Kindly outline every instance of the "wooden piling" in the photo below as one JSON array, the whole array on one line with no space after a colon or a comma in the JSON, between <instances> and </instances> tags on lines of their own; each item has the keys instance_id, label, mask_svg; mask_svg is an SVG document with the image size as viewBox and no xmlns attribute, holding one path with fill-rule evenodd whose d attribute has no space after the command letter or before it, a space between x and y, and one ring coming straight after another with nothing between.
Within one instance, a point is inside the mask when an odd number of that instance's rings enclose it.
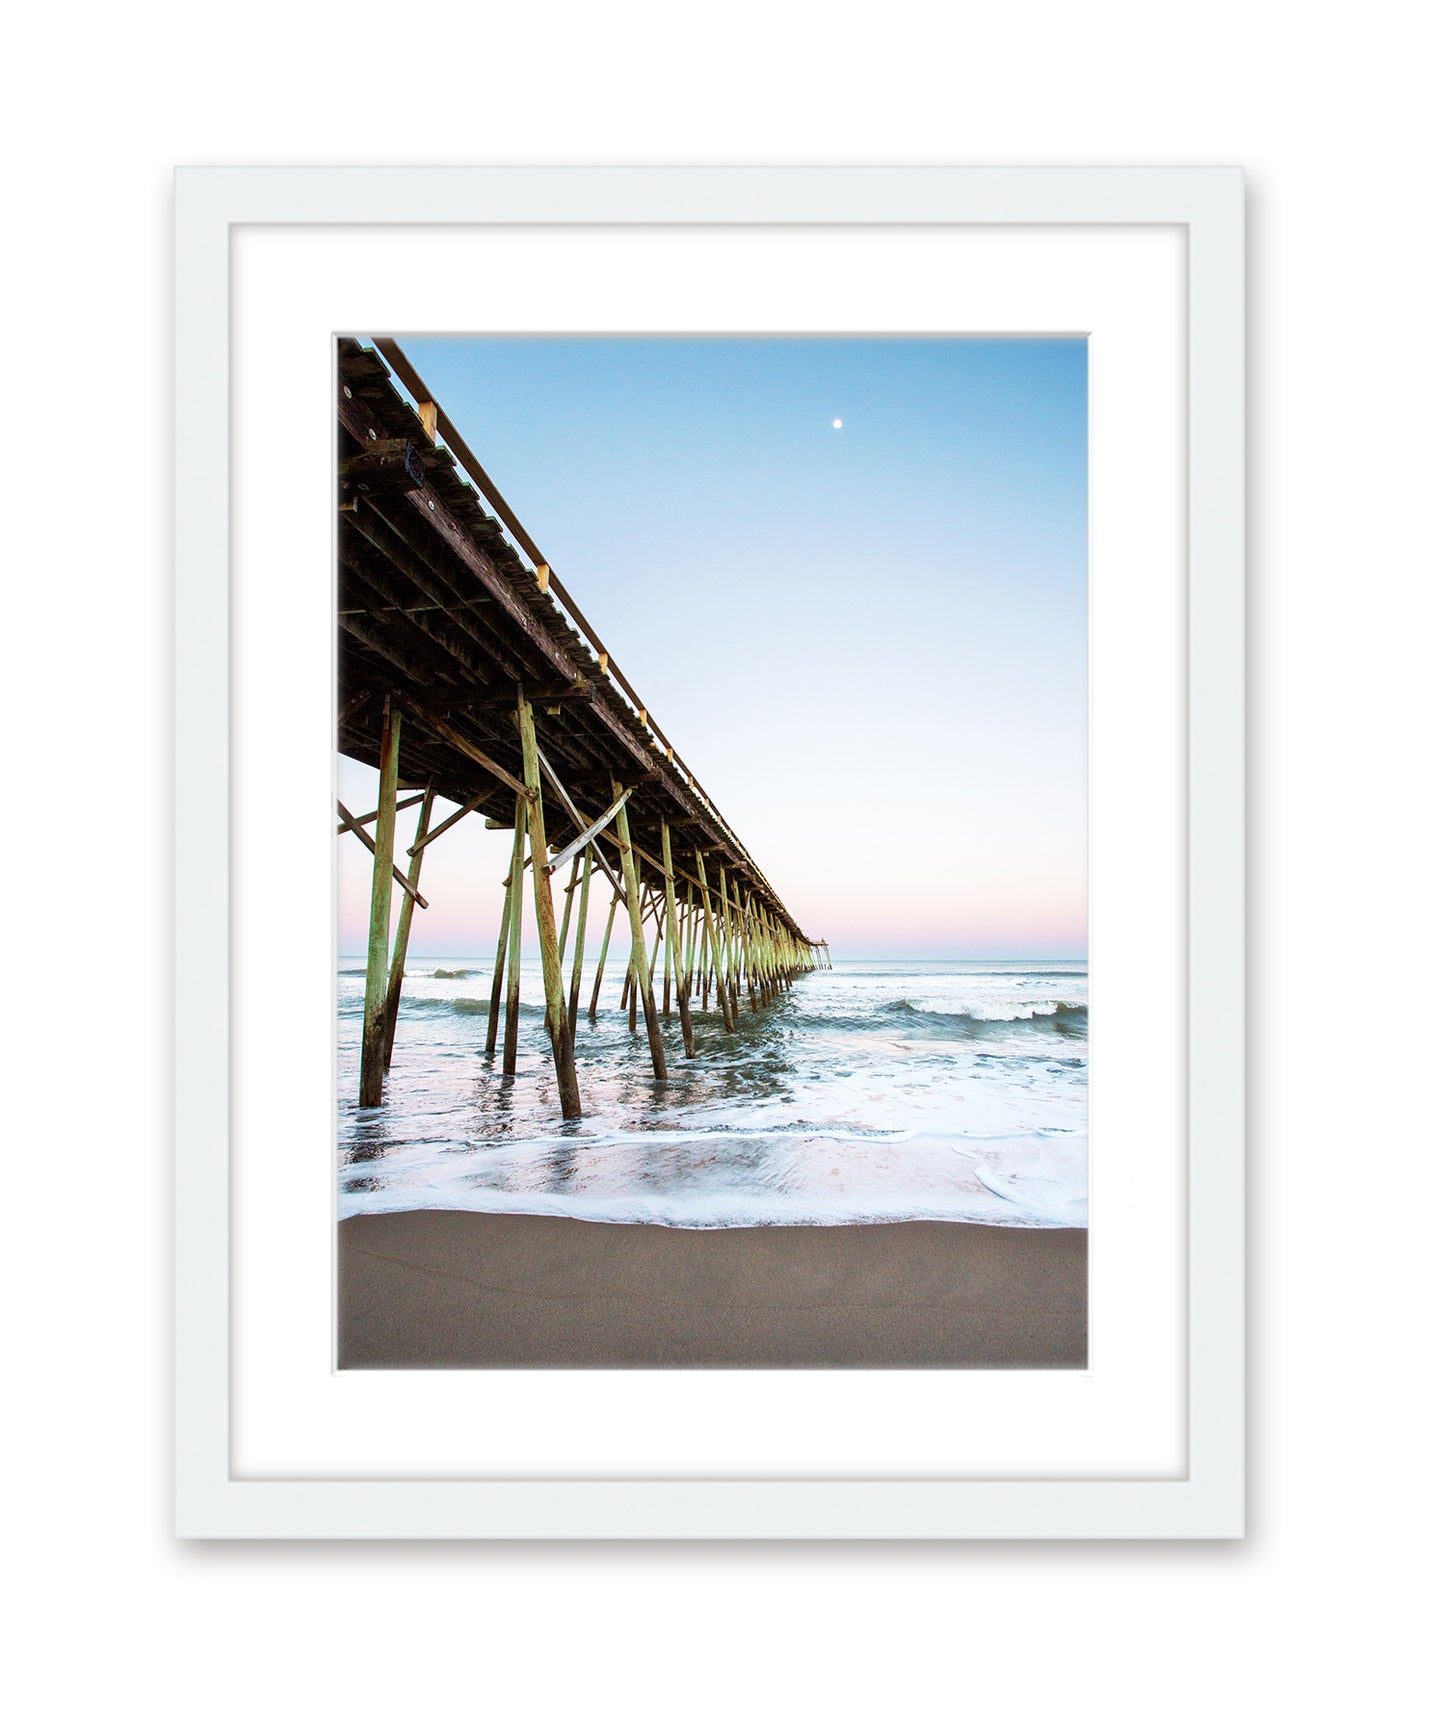
<instances>
[{"instance_id":1,"label":"wooden piling","mask_svg":"<svg viewBox=\"0 0 1445 1734\"><path fill-rule=\"evenodd\" d=\"M696 1057L690 1012L687 979L682 967L679 929L675 901L674 878L669 825L663 820L661 826L661 841L665 880L664 890L669 949L678 988L678 1011L683 1036L685 1053L688 1058Z\"/></svg>"},{"instance_id":2,"label":"wooden piling","mask_svg":"<svg viewBox=\"0 0 1445 1734\"><path fill-rule=\"evenodd\" d=\"M723 964L721 944L713 918L705 864L701 849L695 851L702 898L702 905L705 934L712 956L714 984L718 1005L723 1015L725 1027L730 1034L735 1028L735 1020L723 986ZM704 977L704 1007L706 1007L708 987Z\"/></svg>"},{"instance_id":3,"label":"wooden piling","mask_svg":"<svg viewBox=\"0 0 1445 1734\"><path fill-rule=\"evenodd\" d=\"M736 983L737 970L735 937L726 870L719 864L719 911L723 942L723 954L726 967L726 974L719 984L719 994L725 994L730 1003L732 1015L735 1024L739 1014L739 1005Z\"/></svg>"},{"instance_id":4,"label":"wooden piling","mask_svg":"<svg viewBox=\"0 0 1445 1734\"><path fill-rule=\"evenodd\" d=\"M550 880L546 870L547 852L540 769L532 705L524 698L519 700L518 715L527 797L525 802L533 863L533 878L539 945L541 950L546 1004L546 1025L551 1044L563 1118L580 1118L581 1108L571 1039L568 1027L562 983L562 973Z\"/></svg>"},{"instance_id":5,"label":"wooden piling","mask_svg":"<svg viewBox=\"0 0 1445 1734\"><path fill-rule=\"evenodd\" d=\"M654 1075L659 1079L666 1079L667 1070L660 1026L647 967L646 943L642 924L638 868L631 840L627 808L624 804L618 811L618 829L632 943L631 948L632 966L644 1012ZM620 783L613 782L614 800L622 792Z\"/></svg>"},{"instance_id":6,"label":"wooden piling","mask_svg":"<svg viewBox=\"0 0 1445 1734\"><path fill-rule=\"evenodd\" d=\"M521 845L522 831L520 811L514 809L513 854L508 876L504 881L504 900L499 925L491 992L485 1053L488 1058L495 1056L500 1011L511 927L512 900L518 893L521 877ZM515 803L520 807L520 796Z\"/></svg>"},{"instance_id":7,"label":"wooden piling","mask_svg":"<svg viewBox=\"0 0 1445 1734\"><path fill-rule=\"evenodd\" d=\"M569 1035L575 1047L575 1038L584 956L585 937L588 914L589 891L593 857L592 847L588 846L583 855L583 861L573 964L567 1012Z\"/></svg>"},{"instance_id":8,"label":"wooden piling","mask_svg":"<svg viewBox=\"0 0 1445 1734\"><path fill-rule=\"evenodd\" d=\"M396 934L392 944L390 975L386 1000L383 1069L390 1069L413 912L416 906L414 897L403 897L398 913ZM426 834L433 802L433 791L429 785L423 794L416 835L419 842ZM424 853L421 849L410 853L407 879L414 892L418 888Z\"/></svg>"},{"instance_id":9,"label":"wooden piling","mask_svg":"<svg viewBox=\"0 0 1445 1734\"><path fill-rule=\"evenodd\" d=\"M589 1020L595 1020L598 1012L598 1001L604 976L605 964L616 912L621 898L614 895L609 907L593 990L589 1006Z\"/></svg>"},{"instance_id":10,"label":"wooden piling","mask_svg":"<svg viewBox=\"0 0 1445 1734\"><path fill-rule=\"evenodd\" d=\"M368 938L367 971L363 1019L359 1105L364 1108L381 1106L385 1066L385 1011L388 977L395 820L400 738L400 716L388 693L384 701L376 828L373 843L373 869Z\"/></svg>"},{"instance_id":11,"label":"wooden piling","mask_svg":"<svg viewBox=\"0 0 1445 1734\"><path fill-rule=\"evenodd\" d=\"M581 868L580 856L574 858L570 877L565 893L563 917L558 939L559 955L565 958L567 941L575 893Z\"/></svg>"},{"instance_id":12,"label":"wooden piling","mask_svg":"<svg viewBox=\"0 0 1445 1734\"><path fill-rule=\"evenodd\" d=\"M516 1074L520 1008L521 919L523 895L524 847L526 836L526 800L518 793L515 804L514 838L510 887L508 941L509 955L503 1059L503 1076L512 1076Z\"/></svg>"},{"instance_id":13,"label":"wooden piling","mask_svg":"<svg viewBox=\"0 0 1445 1734\"><path fill-rule=\"evenodd\" d=\"M490 999L485 1053L488 1058L495 1053L502 993L506 963L507 944L510 922L510 901L513 881L510 876L504 882L504 900L499 926Z\"/></svg>"},{"instance_id":14,"label":"wooden piling","mask_svg":"<svg viewBox=\"0 0 1445 1734\"><path fill-rule=\"evenodd\" d=\"M683 920L685 955L684 977L687 997L691 998L694 975L695 953L695 911L690 884L687 888L687 912Z\"/></svg>"},{"instance_id":15,"label":"wooden piling","mask_svg":"<svg viewBox=\"0 0 1445 1734\"><path fill-rule=\"evenodd\" d=\"M750 903L740 912L741 946L741 958L751 1010L756 1013L758 1009L758 998L756 988L756 974L755 937Z\"/></svg>"}]
</instances>

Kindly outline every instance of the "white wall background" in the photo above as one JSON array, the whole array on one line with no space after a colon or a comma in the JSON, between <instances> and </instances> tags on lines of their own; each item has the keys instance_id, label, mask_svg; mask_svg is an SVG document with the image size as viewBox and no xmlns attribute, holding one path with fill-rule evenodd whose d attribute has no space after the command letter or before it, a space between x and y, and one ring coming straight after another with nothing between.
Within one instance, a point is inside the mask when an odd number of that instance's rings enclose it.
<instances>
[{"instance_id":1,"label":"white wall background","mask_svg":"<svg viewBox=\"0 0 1445 1734\"><path fill-rule=\"evenodd\" d=\"M725 10L642 4L199 7L26 7L10 25L6 128L6 689L12 750L6 1104L7 1539L17 1655L3 1691L23 1729L538 1729L1051 1729L1072 1713L1115 1731L1407 1728L1425 1714L1439 1450L1427 1420L1437 1378L1440 1113L1426 1082L1438 1068L1441 365L1438 205L1428 172L1441 144L1423 7L1387 0L1363 12L1236 0L1193 11L1147 3L867 6L738 1ZM167 1536L167 396L169 166L175 162L1243 163L1250 173L1252 226L1255 930L1253 1534L1240 1546L743 1547L179 1546Z\"/></svg>"}]
</instances>

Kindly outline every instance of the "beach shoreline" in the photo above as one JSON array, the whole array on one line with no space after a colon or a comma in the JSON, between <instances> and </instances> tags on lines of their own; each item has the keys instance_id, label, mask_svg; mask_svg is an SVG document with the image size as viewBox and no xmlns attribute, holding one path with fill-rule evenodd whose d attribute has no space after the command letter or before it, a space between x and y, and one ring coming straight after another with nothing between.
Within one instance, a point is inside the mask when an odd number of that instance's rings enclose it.
<instances>
[{"instance_id":1,"label":"beach shoreline","mask_svg":"<svg viewBox=\"0 0 1445 1734\"><path fill-rule=\"evenodd\" d=\"M338 1223L339 1365L341 1370L423 1368L1083 1368L1087 1361L1087 1231L922 1221L818 1227L746 1227L705 1230L453 1210L357 1214Z\"/></svg>"}]
</instances>

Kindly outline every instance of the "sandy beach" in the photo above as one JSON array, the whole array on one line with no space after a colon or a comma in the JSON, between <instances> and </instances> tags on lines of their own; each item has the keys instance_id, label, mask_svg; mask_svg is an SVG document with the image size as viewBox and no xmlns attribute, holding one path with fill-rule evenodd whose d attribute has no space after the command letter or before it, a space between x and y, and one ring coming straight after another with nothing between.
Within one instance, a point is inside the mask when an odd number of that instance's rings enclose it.
<instances>
[{"instance_id":1,"label":"sandy beach","mask_svg":"<svg viewBox=\"0 0 1445 1734\"><path fill-rule=\"evenodd\" d=\"M1087 1234L1083 1229L1030 1229L936 1222L817 1227L750 1227L706 1231L586 1222L558 1217L431 1210L353 1216L339 1224L339 1364L342 1368L673 1367L1069 1368L1086 1363Z\"/></svg>"}]
</instances>

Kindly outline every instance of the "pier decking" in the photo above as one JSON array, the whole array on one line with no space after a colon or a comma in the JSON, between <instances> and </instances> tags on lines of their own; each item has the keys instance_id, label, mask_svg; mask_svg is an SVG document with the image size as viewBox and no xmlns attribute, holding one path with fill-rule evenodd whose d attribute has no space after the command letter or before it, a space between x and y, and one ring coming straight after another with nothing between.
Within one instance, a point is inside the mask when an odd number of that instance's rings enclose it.
<instances>
[{"instance_id":1,"label":"pier decking","mask_svg":"<svg viewBox=\"0 0 1445 1734\"><path fill-rule=\"evenodd\" d=\"M610 901L588 1011L595 1015L616 918L625 923L630 1016L644 1021L654 1076L666 1078L669 1042L663 1021L675 996L682 1053L695 1053L692 1003L712 997L730 1031L744 997L755 1008L827 958L825 944L807 938L627 679L485 470L394 341L338 344L339 751L379 772L376 811L358 816L341 809L339 830L357 835L374 854L360 1089L362 1106L379 1106L391 1054L413 909L426 904L420 876L426 850L460 820L513 830L511 869L503 886L486 1050L502 1045L504 1074L515 1070L518 1034L521 920L530 877L546 992L546 1017L564 1118L582 1114L574 1061L588 916L604 893ZM397 837L397 813L413 806L419 815L410 846ZM436 799L457 803L461 811L433 825ZM566 885L559 931L553 885ZM392 931L393 886L403 890Z\"/></svg>"}]
</instances>

